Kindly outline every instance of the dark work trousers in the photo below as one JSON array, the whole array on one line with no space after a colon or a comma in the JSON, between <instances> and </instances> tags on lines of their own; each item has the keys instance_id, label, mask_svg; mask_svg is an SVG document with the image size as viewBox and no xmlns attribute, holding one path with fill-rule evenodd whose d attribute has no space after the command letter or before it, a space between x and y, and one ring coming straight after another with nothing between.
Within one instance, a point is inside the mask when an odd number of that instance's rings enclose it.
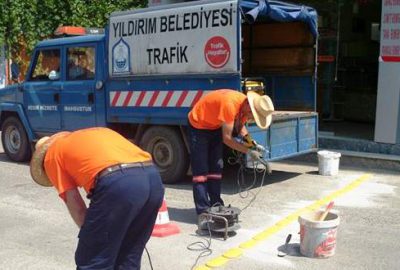
<instances>
[{"instance_id":1,"label":"dark work trousers","mask_svg":"<svg viewBox=\"0 0 400 270\"><path fill-rule=\"evenodd\" d=\"M193 177L193 195L197 214L200 214L204 212L210 207L214 205L224 205L223 201L221 198L221 184L223 165L223 152L222 129L212 130L207 130L197 129L189 125L189 139L191 155L191 165Z\"/></svg>"},{"instance_id":2,"label":"dark work trousers","mask_svg":"<svg viewBox=\"0 0 400 270\"><path fill-rule=\"evenodd\" d=\"M98 179L92 194L91 199L84 223L79 233L79 241L75 256L77 269L86 270L100 269L104 270L125 269L140 269L142 254L146 244L150 237L158 212L163 200L164 190L158 170L152 166L121 169Z\"/></svg>"}]
</instances>

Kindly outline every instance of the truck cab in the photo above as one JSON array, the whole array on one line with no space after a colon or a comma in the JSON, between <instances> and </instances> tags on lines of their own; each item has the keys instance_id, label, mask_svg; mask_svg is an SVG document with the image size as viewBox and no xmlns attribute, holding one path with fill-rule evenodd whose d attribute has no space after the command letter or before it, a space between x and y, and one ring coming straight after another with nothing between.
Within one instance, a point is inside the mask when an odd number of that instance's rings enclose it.
<instances>
[{"instance_id":1,"label":"truck cab","mask_svg":"<svg viewBox=\"0 0 400 270\"><path fill-rule=\"evenodd\" d=\"M102 59L104 59L104 35L90 35L79 37L56 39L40 42L36 47L33 53L30 67L25 82L21 84L23 95L23 102L27 118L30 124L31 129L35 131L36 136L45 136L63 130L73 130L90 126L104 125L105 112L100 91L105 78Z\"/></svg>"},{"instance_id":2,"label":"truck cab","mask_svg":"<svg viewBox=\"0 0 400 270\"><path fill-rule=\"evenodd\" d=\"M105 58L104 43L105 35L89 35L85 36L53 39L39 42L32 53L30 64L25 81L19 84L8 87L1 92L1 104L2 142L6 153L13 161L28 161L32 152L31 143L40 137L53 134L62 130L73 130L90 126L105 126L105 113L104 102L100 102L104 96L104 92L98 90L102 89L105 79L104 64L101 60Z\"/></svg>"}]
</instances>

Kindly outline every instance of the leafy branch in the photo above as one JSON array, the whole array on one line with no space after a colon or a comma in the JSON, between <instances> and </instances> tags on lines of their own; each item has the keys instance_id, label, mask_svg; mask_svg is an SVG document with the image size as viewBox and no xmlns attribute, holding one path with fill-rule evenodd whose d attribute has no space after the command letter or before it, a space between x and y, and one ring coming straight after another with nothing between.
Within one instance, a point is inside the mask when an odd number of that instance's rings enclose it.
<instances>
[{"instance_id":1,"label":"leafy branch","mask_svg":"<svg viewBox=\"0 0 400 270\"><path fill-rule=\"evenodd\" d=\"M26 66L29 59L29 55L37 42L44 39L51 38L55 29L61 25L67 25L87 27L98 27L102 28L106 26L109 14L114 11L132 9L146 6L146 0L66 0L62 1L58 0L0 0L0 44L4 44L7 48L8 56L22 66Z\"/></svg>"}]
</instances>

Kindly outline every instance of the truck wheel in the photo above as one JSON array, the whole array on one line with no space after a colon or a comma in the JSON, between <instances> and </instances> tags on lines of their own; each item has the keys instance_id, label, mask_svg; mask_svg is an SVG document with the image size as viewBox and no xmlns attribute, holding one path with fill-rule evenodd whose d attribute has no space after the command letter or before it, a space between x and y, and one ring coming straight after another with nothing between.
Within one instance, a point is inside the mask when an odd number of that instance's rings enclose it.
<instances>
[{"instance_id":1,"label":"truck wheel","mask_svg":"<svg viewBox=\"0 0 400 270\"><path fill-rule=\"evenodd\" d=\"M32 152L28 138L23 126L18 118L14 117L9 117L3 122L2 129L2 142L4 150L7 155L11 160L19 162L27 161L31 159Z\"/></svg>"},{"instance_id":2,"label":"truck wheel","mask_svg":"<svg viewBox=\"0 0 400 270\"><path fill-rule=\"evenodd\" d=\"M141 140L141 147L152 155L153 161L159 170L164 183L169 184L177 182L183 179L187 172L189 164L188 155L185 145L179 132L169 127L150 127L144 134Z\"/></svg>"}]
</instances>

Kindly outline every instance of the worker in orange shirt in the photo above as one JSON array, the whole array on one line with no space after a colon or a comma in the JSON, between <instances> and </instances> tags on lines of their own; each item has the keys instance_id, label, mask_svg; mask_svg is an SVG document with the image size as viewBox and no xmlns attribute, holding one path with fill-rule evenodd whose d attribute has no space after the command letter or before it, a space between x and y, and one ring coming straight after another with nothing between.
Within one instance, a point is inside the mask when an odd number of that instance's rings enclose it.
<instances>
[{"instance_id":1,"label":"worker in orange shirt","mask_svg":"<svg viewBox=\"0 0 400 270\"><path fill-rule=\"evenodd\" d=\"M150 238L155 221L164 196L164 188L158 171L152 162L150 154L142 150L117 133L107 128L91 128L70 132L62 132L49 137L44 137L37 142L30 166L31 176L37 183L43 186L54 186L65 203L73 219L80 229L78 244L75 255L75 261L78 269L140 269L141 258L145 245ZM77 187L83 187L90 201L88 209Z\"/></svg>"},{"instance_id":2,"label":"worker in orange shirt","mask_svg":"<svg viewBox=\"0 0 400 270\"><path fill-rule=\"evenodd\" d=\"M251 148L256 144L249 136L245 124L246 122L253 121L262 129L268 128L271 122L274 107L270 98L265 95L262 96L250 90L246 95L240 92L233 90L223 89L213 91L200 99L191 110L188 116L189 122L189 130L191 158L191 164L193 176L193 194L197 214L199 215L204 212L210 207L217 204L224 204L221 198L221 183L223 164L223 143L231 148L240 152L248 154L252 159L256 160L262 156L260 152ZM239 136L245 138L244 144L234 138Z\"/></svg>"}]
</instances>

